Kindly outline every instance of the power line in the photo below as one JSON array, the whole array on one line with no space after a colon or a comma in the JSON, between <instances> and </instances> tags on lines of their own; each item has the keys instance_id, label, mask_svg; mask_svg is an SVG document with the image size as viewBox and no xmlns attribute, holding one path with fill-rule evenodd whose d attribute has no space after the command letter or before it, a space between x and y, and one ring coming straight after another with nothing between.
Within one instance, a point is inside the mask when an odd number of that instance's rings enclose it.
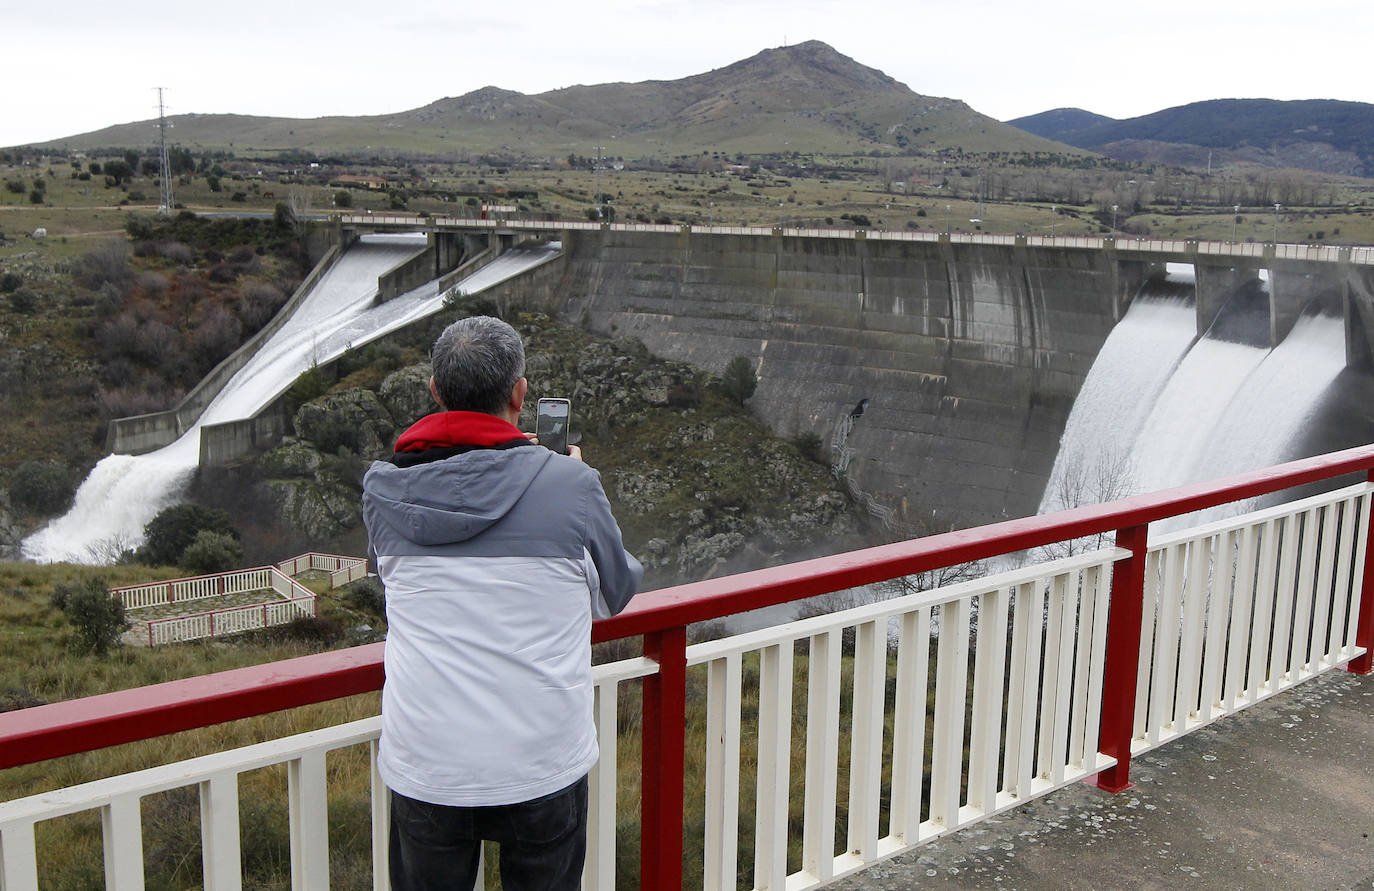
<instances>
[{"instance_id":1,"label":"power line","mask_svg":"<svg viewBox=\"0 0 1374 891\"><path fill-rule=\"evenodd\" d=\"M161 189L159 214L170 216L173 208L173 198L171 180L171 175L167 145L167 131L170 125L166 119L163 98L164 87L157 87L158 99L160 142Z\"/></svg>"}]
</instances>

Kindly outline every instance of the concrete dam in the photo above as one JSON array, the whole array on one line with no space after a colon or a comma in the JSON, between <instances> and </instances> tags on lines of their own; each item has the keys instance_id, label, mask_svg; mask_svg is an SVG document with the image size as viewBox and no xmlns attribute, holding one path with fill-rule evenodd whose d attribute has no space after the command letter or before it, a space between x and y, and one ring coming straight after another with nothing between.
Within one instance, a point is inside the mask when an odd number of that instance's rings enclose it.
<instances>
[{"instance_id":1,"label":"concrete dam","mask_svg":"<svg viewBox=\"0 0 1374 891\"><path fill-rule=\"evenodd\" d=\"M818 435L854 495L898 533L912 535L979 524L1065 505L1044 498L1048 482L1064 477L1064 454L1101 455L1150 437L1190 441L1194 451L1230 452L1236 438L1286 440L1278 447L1225 456L1250 463L1203 462L1213 476L1374 440L1374 249L917 233L495 221L373 215L343 217L317 276L341 257L350 257L362 232L428 232L424 248L378 277L375 299L388 306L420 295L432 314L446 288L461 288L503 306L543 309L602 334L636 337L657 354L718 373L738 355L754 363L759 385L749 405L779 436ZM117 455L158 449L179 438L258 347L251 343L224 363L177 411L115 421L110 429L110 450ZM291 426L278 397L241 420L204 426L199 441L199 463L223 463L272 444ZM1210 405L1259 419L1259 430L1189 416L1192 405ZM1304 390L1280 387L1320 363L1324 377ZM365 325L348 335L349 345L362 345L391 329ZM1151 409L1156 399L1183 407L1164 419ZM476 281L514 257L510 272ZM1285 415L1283 428L1263 426L1275 412ZM1161 312L1169 317L1164 330L1149 327ZM1092 376L1091 398L1074 406ZM1181 484L1153 475L1148 482L1160 486Z\"/></svg>"},{"instance_id":2,"label":"concrete dam","mask_svg":"<svg viewBox=\"0 0 1374 891\"><path fill-rule=\"evenodd\" d=\"M1307 453L1374 440L1374 382L1369 369L1370 321L1374 319L1374 266L1346 263L1288 263L1259 251L1249 259L1178 256L1194 263L1180 276L1174 258L1135 251L1098 239L1099 249L1065 249L1011 236L959 241L844 237L625 231L604 226L594 231L562 231L561 275L548 288L558 314L600 333L638 337L655 353L719 372L732 357L747 356L757 368L758 388L749 405L779 435L811 432L846 449L849 485L888 507L900 527L911 533L966 526L1037 512L1076 397L1104 343L1142 289L1175 295L1191 304L1199 337L1212 330L1257 330L1276 347L1305 313L1344 319L1347 368L1322 397L1323 406L1296 450ZM1124 391L1115 397L1127 404L1142 395Z\"/></svg>"}]
</instances>

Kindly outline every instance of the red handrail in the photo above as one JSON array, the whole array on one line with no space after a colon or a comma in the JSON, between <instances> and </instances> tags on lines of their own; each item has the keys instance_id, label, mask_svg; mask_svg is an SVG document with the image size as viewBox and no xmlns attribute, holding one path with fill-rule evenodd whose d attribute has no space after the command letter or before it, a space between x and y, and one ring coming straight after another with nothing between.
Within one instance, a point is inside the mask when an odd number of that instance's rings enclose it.
<instances>
[{"instance_id":1,"label":"red handrail","mask_svg":"<svg viewBox=\"0 0 1374 891\"><path fill-rule=\"evenodd\" d=\"M1142 525L1159 519L1348 474L1374 472L1374 444L1220 479L1046 515L1025 518L641 593L621 615L596 622L592 639L601 642L663 630L881 580L1031 548L1058 541ZM383 644L374 644L24 709L0 715L0 769L381 688ZM1374 568L1374 550L1367 563Z\"/></svg>"},{"instance_id":2,"label":"red handrail","mask_svg":"<svg viewBox=\"0 0 1374 891\"><path fill-rule=\"evenodd\" d=\"M1138 655L1141 587L1146 528L1152 521L1355 473L1374 483L1374 444L1220 479L1051 514L1019 519L653 591L638 595L621 615L594 624L594 642L644 635L646 656L660 663L660 671L644 680L643 796L641 881L643 887L677 887L681 870L686 625L873 582L1104 532L1118 532L1118 543L1133 553L1114 573L1100 748L1119 760L1098 782L1104 788L1124 789L1129 782L1130 725ZM380 689L384 644L373 644L0 714L0 769ZM1374 597L1361 597L1356 645L1374 649ZM1364 591L1374 590L1374 544L1371 540L1363 576ZM1350 663L1351 671L1369 672L1370 653Z\"/></svg>"}]
</instances>

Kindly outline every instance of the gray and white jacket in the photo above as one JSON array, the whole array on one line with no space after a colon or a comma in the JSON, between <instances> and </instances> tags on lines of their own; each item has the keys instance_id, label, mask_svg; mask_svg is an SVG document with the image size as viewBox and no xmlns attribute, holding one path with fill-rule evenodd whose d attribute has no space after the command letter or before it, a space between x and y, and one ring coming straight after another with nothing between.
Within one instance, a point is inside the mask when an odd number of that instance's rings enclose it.
<instances>
[{"instance_id":1,"label":"gray and white jacket","mask_svg":"<svg viewBox=\"0 0 1374 891\"><path fill-rule=\"evenodd\" d=\"M373 464L363 480L363 512L377 569L384 583L388 627L378 768L387 786L402 795L440 805L482 806L526 801L558 790L585 776L597 759L590 660L591 620L620 612L636 591L644 570L625 549L596 471L578 461L520 441L495 446L436 450L450 456L405 466L380 461Z\"/></svg>"}]
</instances>

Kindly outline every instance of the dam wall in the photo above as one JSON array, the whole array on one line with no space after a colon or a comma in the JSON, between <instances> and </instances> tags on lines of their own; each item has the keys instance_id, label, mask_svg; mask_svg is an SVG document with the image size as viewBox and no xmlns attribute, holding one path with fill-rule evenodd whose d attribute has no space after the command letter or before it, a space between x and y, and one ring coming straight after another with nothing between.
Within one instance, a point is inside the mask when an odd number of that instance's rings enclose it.
<instances>
[{"instance_id":1,"label":"dam wall","mask_svg":"<svg viewBox=\"0 0 1374 891\"><path fill-rule=\"evenodd\" d=\"M562 315L603 334L636 336L653 352L719 373L734 356L748 356L757 370L758 388L749 405L775 432L787 437L813 432L828 444L843 421L868 400L842 444L853 453L847 472L850 483L894 509L903 526L923 531L1034 513L1052 466L1069 411L1096 354L1150 269L1129 275L1110 253L999 245L841 238L600 231L564 233L565 273L556 295Z\"/></svg>"}]
</instances>

